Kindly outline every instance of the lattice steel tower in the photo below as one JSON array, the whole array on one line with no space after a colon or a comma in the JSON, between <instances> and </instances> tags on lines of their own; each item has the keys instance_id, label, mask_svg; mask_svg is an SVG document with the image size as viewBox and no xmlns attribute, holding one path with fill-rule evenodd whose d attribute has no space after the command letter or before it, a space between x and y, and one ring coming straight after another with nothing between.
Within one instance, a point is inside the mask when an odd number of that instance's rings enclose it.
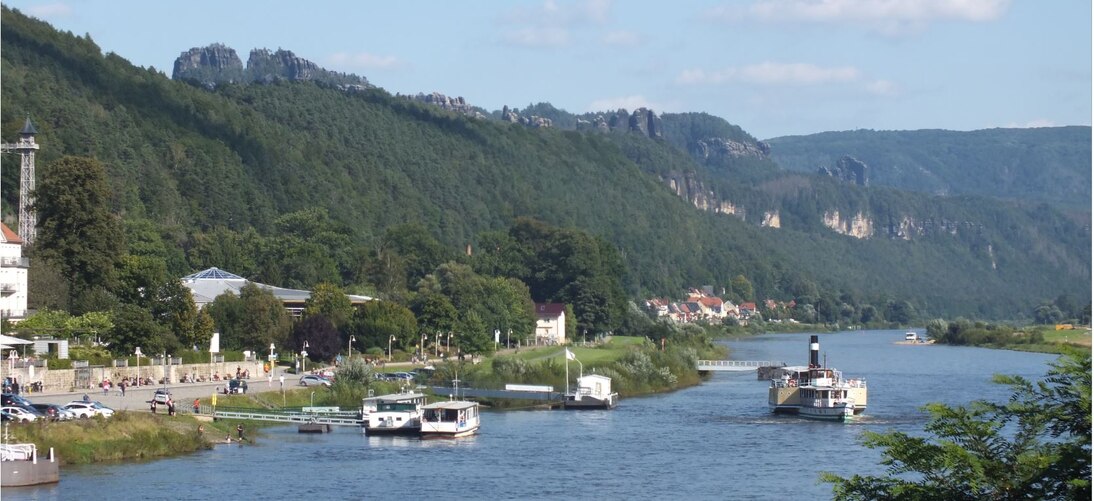
<instances>
[{"instance_id":1,"label":"lattice steel tower","mask_svg":"<svg viewBox=\"0 0 1094 501\"><path fill-rule=\"evenodd\" d=\"M34 139L37 132L28 115L23 129L19 132L20 136L16 143L4 143L1 148L5 152L14 152L19 154L21 159L19 201L19 228L18 233L26 246L34 242L36 234L36 213L33 209L33 192L35 188L35 153L39 148Z\"/></svg>"}]
</instances>

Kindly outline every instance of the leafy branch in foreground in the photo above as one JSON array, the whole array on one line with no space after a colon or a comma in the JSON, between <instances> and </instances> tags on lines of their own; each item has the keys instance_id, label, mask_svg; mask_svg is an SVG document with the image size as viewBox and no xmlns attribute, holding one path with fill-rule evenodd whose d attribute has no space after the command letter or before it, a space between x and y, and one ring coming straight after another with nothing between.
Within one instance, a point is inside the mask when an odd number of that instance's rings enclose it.
<instances>
[{"instance_id":1,"label":"leafy branch in foreground","mask_svg":"<svg viewBox=\"0 0 1094 501\"><path fill-rule=\"evenodd\" d=\"M864 433L863 444L871 449L882 449L882 464L886 466L888 475L840 477L831 473L822 473L822 481L833 484L834 499L841 500L906 499L910 500L931 499L964 500L995 499L1091 499L1091 357L1089 353L1069 352L1055 361L1044 379L1036 382L1017 376L996 376L995 381L1013 388L1011 399L1004 404L976 401L964 408L935 403L924 407L931 417L925 428L928 437L918 437L898 432Z\"/></svg>"}]
</instances>

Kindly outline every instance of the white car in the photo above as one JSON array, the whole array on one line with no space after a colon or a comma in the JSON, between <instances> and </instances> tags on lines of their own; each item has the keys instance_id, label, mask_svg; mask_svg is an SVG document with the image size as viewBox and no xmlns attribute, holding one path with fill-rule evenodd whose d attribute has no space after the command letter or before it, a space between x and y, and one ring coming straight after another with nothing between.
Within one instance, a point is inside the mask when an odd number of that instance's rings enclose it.
<instances>
[{"instance_id":1,"label":"white car","mask_svg":"<svg viewBox=\"0 0 1094 501\"><path fill-rule=\"evenodd\" d=\"M323 377L316 375L309 374L301 377L299 381L299 385L307 387L308 386L315 386L320 385L330 387L331 385L331 381Z\"/></svg>"},{"instance_id":2,"label":"white car","mask_svg":"<svg viewBox=\"0 0 1094 501\"><path fill-rule=\"evenodd\" d=\"M108 418L113 415L114 410L108 407L104 406L99 402L72 401L64 406L65 409L73 411L78 418L89 418L98 415Z\"/></svg>"},{"instance_id":3,"label":"white car","mask_svg":"<svg viewBox=\"0 0 1094 501\"><path fill-rule=\"evenodd\" d=\"M20 407L8 406L4 407L0 407L0 413L6 414L10 420L14 421L27 423L35 421L40 416Z\"/></svg>"}]
</instances>

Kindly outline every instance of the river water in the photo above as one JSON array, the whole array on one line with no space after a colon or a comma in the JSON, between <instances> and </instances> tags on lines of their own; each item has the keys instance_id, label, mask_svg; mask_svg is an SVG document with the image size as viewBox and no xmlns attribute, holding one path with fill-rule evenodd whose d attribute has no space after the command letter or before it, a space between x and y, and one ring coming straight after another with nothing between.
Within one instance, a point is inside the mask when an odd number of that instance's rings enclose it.
<instances>
[{"instance_id":1,"label":"river water","mask_svg":"<svg viewBox=\"0 0 1094 501\"><path fill-rule=\"evenodd\" d=\"M919 407L932 401L960 405L975 399L1003 400L1009 396L1007 388L990 382L995 373L1040 377L1055 356L964 347L896 345L905 331L860 331L820 335L821 353L828 365L842 370L846 377L867 379L870 390L867 412L853 423L816 422L768 413L767 386L752 373L718 373L698 386L667 394L624 399L615 411L527 411L485 412L479 436L449 441L365 436L356 429L342 428L326 435L298 434L292 425L264 429L257 446L222 446L188 456L137 463L107 464L62 468L62 482L51 486L4 490L3 499L362 499L455 498L486 499L654 499L830 499L832 487L818 482L819 472L880 474L879 452L862 447L857 441L863 430L921 433L926 417ZM808 361L808 334L777 334L727 342L735 360L778 360L801 366Z\"/></svg>"}]
</instances>

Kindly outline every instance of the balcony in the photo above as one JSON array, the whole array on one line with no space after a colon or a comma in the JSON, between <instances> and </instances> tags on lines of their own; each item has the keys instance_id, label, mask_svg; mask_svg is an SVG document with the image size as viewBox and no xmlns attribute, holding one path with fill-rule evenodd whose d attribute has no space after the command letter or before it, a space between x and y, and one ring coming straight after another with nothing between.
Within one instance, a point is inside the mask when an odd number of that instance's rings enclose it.
<instances>
[{"instance_id":1,"label":"balcony","mask_svg":"<svg viewBox=\"0 0 1094 501\"><path fill-rule=\"evenodd\" d=\"M0 267L9 268L29 268L29 257L2 257L0 260Z\"/></svg>"}]
</instances>

